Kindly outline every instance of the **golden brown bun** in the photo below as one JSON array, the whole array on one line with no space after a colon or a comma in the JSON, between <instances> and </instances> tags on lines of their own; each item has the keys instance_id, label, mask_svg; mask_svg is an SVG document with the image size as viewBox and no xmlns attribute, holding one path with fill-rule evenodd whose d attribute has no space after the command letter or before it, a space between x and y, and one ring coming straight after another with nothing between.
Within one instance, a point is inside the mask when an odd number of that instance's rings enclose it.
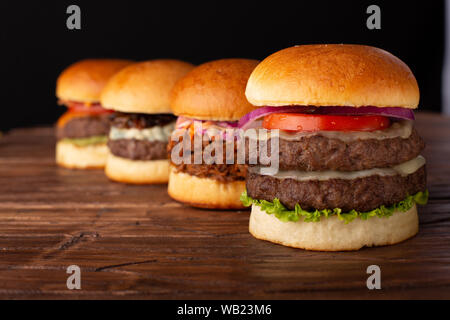
<instances>
[{"instance_id":1,"label":"golden brown bun","mask_svg":"<svg viewBox=\"0 0 450 320\"><path fill-rule=\"evenodd\" d=\"M137 113L171 113L169 98L170 98L170 92L177 80L194 68L192 64L176 60L170 60L155 60L137 63L129 66L118 73L111 79L105 87L101 95L101 103L106 108L124 112Z\"/></svg>"},{"instance_id":2,"label":"golden brown bun","mask_svg":"<svg viewBox=\"0 0 450 320\"><path fill-rule=\"evenodd\" d=\"M239 181L224 183L208 178L201 178L180 172L176 172L174 168L170 166L169 182L168 187L168 192L171 197L176 200L190 205L196 207L212 209L240 209L244 208L240 200L240 196L245 189L245 181Z\"/></svg>"},{"instance_id":3,"label":"golden brown bun","mask_svg":"<svg viewBox=\"0 0 450 320\"><path fill-rule=\"evenodd\" d=\"M330 45L306 45L291 47L277 52L268 57L257 66L249 78L246 90L247 99L256 106L276 106L299 105L328 106L365 106L417 108L419 101L419 89L416 79L407 65L399 59L386 51L371 46L355 45L332 44Z\"/></svg>"},{"instance_id":4,"label":"golden brown bun","mask_svg":"<svg viewBox=\"0 0 450 320\"><path fill-rule=\"evenodd\" d=\"M169 172L169 160L148 160L150 161L133 160L115 156L108 152L105 169L105 174L110 179L119 182L131 184L159 184L168 182Z\"/></svg>"},{"instance_id":5,"label":"golden brown bun","mask_svg":"<svg viewBox=\"0 0 450 320\"><path fill-rule=\"evenodd\" d=\"M106 144L98 144L81 147L78 146L69 142L62 141L58 141L56 145L56 163L60 166L71 169L100 169L104 167L106 161L107 153L107 148Z\"/></svg>"},{"instance_id":6,"label":"golden brown bun","mask_svg":"<svg viewBox=\"0 0 450 320\"><path fill-rule=\"evenodd\" d=\"M255 108L247 100L244 94L247 81L251 73L258 63L256 60L242 59L224 59L209 62L198 66L179 81L178 81L173 90L171 100L171 108L175 114L198 119L211 120L218 120L233 121L238 119Z\"/></svg>"},{"instance_id":7,"label":"golden brown bun","mask_svg":"<svg viewBox=\"0 0 450 320\"><path fill-rule=\"evenodd\" d=\"M347 224L343 221L339 220L337 216L332 216L328 218L323 218L318 222L305 222L301 219L297 222L284 222L280 220L273 215L261 210L259 206L253 205L250 218L249 230L252 235L258 239L270 241L282 245L310 250L323 251L342 251L357 250L365 246L369 247L395 244L405 240L417 234L418 230L418 218L417 209L415 205L407 212L396 212L388 218L384 218L372 217L366 220L358 218Z\"/></svg>"},{"instance_id":8,"label":"golden brown bun","mask_svg":"<svg viewBox=\"0 0 450 320\"><path fill-rule=\"evenodd\" d=\"M101 91L107 82L113 75L126 66L133 62L129 60L111 59L88 59L77 62L65 69L57 79L56 96L61 100L67 101L88 102L99 102Z\"/></svg>"}]
</instances>

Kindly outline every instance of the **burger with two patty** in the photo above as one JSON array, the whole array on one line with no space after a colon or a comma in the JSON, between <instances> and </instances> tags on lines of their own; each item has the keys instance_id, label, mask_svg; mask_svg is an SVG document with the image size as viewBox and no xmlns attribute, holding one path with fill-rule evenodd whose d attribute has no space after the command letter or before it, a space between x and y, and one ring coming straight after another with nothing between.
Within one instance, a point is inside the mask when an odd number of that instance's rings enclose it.
<instances>
[{"instance_id":1,"label":"burger with two patty","mask_svg":"<svg viewBox=\"0 0 450 320\"><path fill-rule=\"evenodd\" d=\"M109 115L111 111L103 108L100 102L100 93L107 81L117 72L132 62L127 60L111 59L91 59L80 61L70 66L61 73L57 80L56 93L60 104L66 105L69 109L57 122L57 130L56 161L58 165L69 168L103 168L106 160L107 150L106 145L107 135L109 131Z\"/></svg>"},{"instance_id":2,"label":"burger with two patty","mask_svg":"<svg viewBox=\"0 0 450 320\"><path fill-rule=\"evenodd\" d=\"M169 152L171 159L168 192L173 199L198 207L224 209L243 208L242 204L239 199L240 195L245 189L245 179L247 167L245 161L237 161L237 147L238 119L255 108L245 99L245 88L249 76L259 62L255 60L243 59L223 59L202 64L191 71L176 84L172 92L171 107L174 113L179 117L169 145ZM222 150L221 153L215 153L216 150ZM212 156L208 161L208 155Z\"/></svg>"},{"instance_id":3,"label":"burger with two patty","mask_svg":"<svg viewBox=\"0 0 450 320\"><path fill-rule=\"evenodd\" d=\"M110 79L101 94L101 101L104 106L115 111L110 117L111 121L111 127L107 144L109 151L104 172L110 179L121 182L137 184L167 183L169 171L167 151L167 144L174 127L176 118L172 113L169 103L170 92L176 81L192 69L194 65L176 60L152 60L131 65L125 68Z\"/></svg>"},{"instance_id":4,"label":"burger with two patty","mask_svg":"<svg viewBox=\"0 0 450 320\"><path fill-rule=\"evenodd\" d=\"M418 217L416 204L425 204L427 200L425 160L420 154L425 145L413 125L413 109L417 108L419 101L419 91L416 79L406 64L388 52L373 47L357 45L306 45L288 48L271 55L259 64L250 76L246 90L247 99L258 108L241 119L240 126L244 128L258 124L273 134L278 129L279 171L272 174L264 173L261 165L249 167L246 183L246 191L240 198L246 206L252 206L249 230L257 238L293 247L323 251L356 250L362 247L394 244L414 236L418 231Z\"/></svg>"}]
</instances>

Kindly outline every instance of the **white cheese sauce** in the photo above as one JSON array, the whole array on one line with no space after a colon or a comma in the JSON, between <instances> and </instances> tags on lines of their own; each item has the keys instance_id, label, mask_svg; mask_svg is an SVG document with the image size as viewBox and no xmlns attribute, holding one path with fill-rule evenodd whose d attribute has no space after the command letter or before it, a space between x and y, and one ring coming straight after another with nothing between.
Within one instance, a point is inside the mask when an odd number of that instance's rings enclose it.
<instances>
[{"instance_id":1,"label":"white cheese sauce","mask_svg":"<svg viewBox=\"0 0 450 320\"><path fill-rule=\"evenodd\" d=\"M135 128L125 129L113 127L112 126L109 135L109 139L113 140L122 139L132 139L152 141L157 141L168 142L171 134L175 126L175 121L170 123L163 126L155 126L150 128L140 129Z\"/></svg>"},{"instance_id":2,"label":"white cheese sauce","mask_svg":"<svg viewBox=\"0 0 450 320\"><path fill-rule=\"evenodd\" d=\"M426 162L423 156L420 155L413 159L390 168L375 168L366 170L345 172L346 171L313 171L309 172L305 171L289 170L279 170L273 177L280 179L284 179L289 178L301 181L317 180L321 181L333 179L356 179L375 175L386 176L398 175L405 176L414 173L423 166ZM253 169L260 174L264 174L260 171L261 167L256 167Z\"/></svg>"},{"instance_id":3,"label":"white cheese sauce","mask_svg":"<svg viewBox=\"0 0 450 320\"><path fill-rule=\"evenodd\" d=\"M304 137L321 136L332 139L337 139L345 142L349 142L358 140L375 139L379 140L397 138L407 139L412 133L413 121L407 120L403 120L398 122L394 122L390 127L386 129L367 132L361 131L348 131L344 132L340 131L324 131L306 132L308 131L290 133L290 132L279 130L279 135L281 139L292 141L299 140ZM260 140L262 140L270 138L270 129L267 137L262 136Z\"/></svg>"}]
</instances>

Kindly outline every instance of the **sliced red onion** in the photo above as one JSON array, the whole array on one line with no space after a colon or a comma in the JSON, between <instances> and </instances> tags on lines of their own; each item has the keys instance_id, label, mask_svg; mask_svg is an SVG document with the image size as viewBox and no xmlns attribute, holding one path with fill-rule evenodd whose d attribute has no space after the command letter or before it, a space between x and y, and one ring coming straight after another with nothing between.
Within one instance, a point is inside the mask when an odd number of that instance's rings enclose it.
<instances>
[{"instance_id":1,"label":"sliced red onion","mask_svg":"<svg viewBox=\"0 0 450 320\"><path fill-rule=\"evenodd\" d=\"M239 121L238 126L242 129L247 129L251 127L253 122L267 115L274 113L282 113L286 112L299 113L312 113L317 107L299 106L288 106L286 107L262 107L252 111L243 116Z\"/></svg>"},{"instance_id":2,"label":"sliced red onion","mask_svg":"<svg viewBox=\"0 0 450 320\"><path fill-rule=\"evenodd\" d=\"M261 107L243 116L239 121L238 126L242 129L248 129L256 126L254 122L259 119L270 114L277 113L305 113L331 115L379 115L397 119L415 120L413 110L399 107L375 107L371 106L357 107L341 107L335 106L325 107L303 106L287 106L285 107Z\"/></svg>"},{"instance_id":3,"label":"sliced red onion","mask_svg":"<svg viewBox=\"0 0 450 320\"><path fill-rule=\"evenodd\" d=\"M400 119L410 120L414 120L414 112L410 109L398 107L376 107L372 106L354 107L339 107L332 106L328 107L319 107L315 113L320 114L343 115L377 115Z\"/></svg>"},{"instance_id":4,"label":"sliced red onion","mask_svg":"<svg viewBox=\"0 0 450 320\"><path fill-rule=\"evenodd\" d=\"M65 104L66 104L69 109L70 110L74 112L88 113L92 114L96 114L111 113L115 111L113 110L103 108L101 104L96 102L97 103L87 103L71 101L66 101L68 102L61 102Z\"/></svg>"}]
</instances>

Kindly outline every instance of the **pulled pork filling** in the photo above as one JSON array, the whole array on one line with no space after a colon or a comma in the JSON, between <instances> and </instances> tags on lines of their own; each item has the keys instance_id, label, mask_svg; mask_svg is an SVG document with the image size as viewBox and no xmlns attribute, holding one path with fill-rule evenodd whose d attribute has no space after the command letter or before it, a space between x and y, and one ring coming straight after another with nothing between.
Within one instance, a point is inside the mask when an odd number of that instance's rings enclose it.
<instances>
[{"instance_id":1,"label":"pulled pork filling","mask_svg":"<svg viewBox=\"0 0 450 320\"><path fill-rule=\"evenodd\" d=\"M194 164L194 148L192 147L190 152L191 164L181 163L176 165L171 158L171 163L177 172L181 172L201 178L210 178L222 182L242 181L245 180L247 169L247 165L241 164L237 164L237 146L234 142L234 155L233 164L226 164L226 143L224 140L223 149L223 156L222 163L200 164ZM169 156L170 156L175 145L183 141L182 135L178 141L169 141L168 150ZM207 141L202 141L202 156L204 151L214 140L209 140ZM183 157L182 149L178 156ZM192 138L191 140L191 145L194 145ZM200 136L198 139L202 139ZM213 151L212 155L214 155Z\"/></svg>"},{"instance_id":2,"label":"pulled pork filling","mask_svg":"<svg viewBox=\"0 0 450 320\"><path fill-rule=\"evenodd\" d=\"M115 128L124 129L142 129L149 128L157 126L164 126L172 122L176 122L176 116L169 114L151 114L129 113L115 112L110 115L111 126Z\"/></svg>"}]
</instances>

